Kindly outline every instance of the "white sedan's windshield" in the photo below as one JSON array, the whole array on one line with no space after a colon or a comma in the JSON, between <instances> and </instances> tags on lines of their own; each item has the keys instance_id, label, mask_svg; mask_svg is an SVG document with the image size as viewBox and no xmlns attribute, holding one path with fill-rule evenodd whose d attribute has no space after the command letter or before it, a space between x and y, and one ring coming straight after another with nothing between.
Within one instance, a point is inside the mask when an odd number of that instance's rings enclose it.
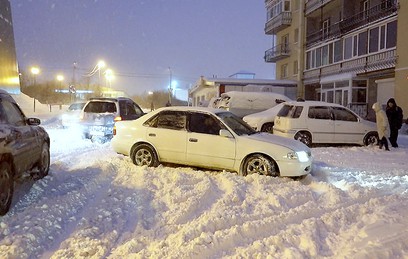
<instances>
[{"instance_id":1,"label":"white sedan's windshield","mask_svg":"<svg viewBox=\"0 0 408 259\"><path fill-rule=\"evenodd\" d=\"M252 128L250 126L237 116L229 112L220 112L222 113L217 113L217 116L230 128L238 135L248 135L256 133L256 131Z\"/></svg>"}]
</instances>

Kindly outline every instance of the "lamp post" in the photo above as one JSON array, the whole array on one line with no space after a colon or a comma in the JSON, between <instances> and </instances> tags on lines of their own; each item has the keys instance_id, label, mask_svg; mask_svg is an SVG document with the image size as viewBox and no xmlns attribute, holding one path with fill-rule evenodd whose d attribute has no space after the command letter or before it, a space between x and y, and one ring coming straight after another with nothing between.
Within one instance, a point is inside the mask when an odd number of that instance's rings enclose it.
<instances>
[{"instance_id":1,"label":"lamp post","mask_svg":"<svg viewBox=\"0 0 408 259\"><path fill-rule=\"evenodd\" d=\"M31 68L31 72L33 75L33 87L37 86L36 85L36 78L39 73L40 73L40 69L37 67L33 67ZM36 100L34 95L34 91L33 94L33 112L35 112L36 104Z\"/></svg>"}]
</instances>

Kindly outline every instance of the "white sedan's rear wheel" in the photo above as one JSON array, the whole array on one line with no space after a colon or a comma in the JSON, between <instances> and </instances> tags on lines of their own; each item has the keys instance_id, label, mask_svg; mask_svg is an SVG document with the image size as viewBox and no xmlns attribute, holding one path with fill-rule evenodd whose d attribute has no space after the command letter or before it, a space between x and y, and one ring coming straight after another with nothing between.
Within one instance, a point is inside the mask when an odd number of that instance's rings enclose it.
<instances>
[{"instance_id":1,"label":"white sedan's rear wheel","mask_svg":"<svg viewBox=\"0 0 408 259\"><path fill-rule=\"evenodd\" d=\"M246 159L244 164L242 173L244 176L252 174L256 174L272 176L279 176L279 171L277 166L275 162L272 160L260 154L255 154L250 156Z\"/></svg>"}]
</instances>

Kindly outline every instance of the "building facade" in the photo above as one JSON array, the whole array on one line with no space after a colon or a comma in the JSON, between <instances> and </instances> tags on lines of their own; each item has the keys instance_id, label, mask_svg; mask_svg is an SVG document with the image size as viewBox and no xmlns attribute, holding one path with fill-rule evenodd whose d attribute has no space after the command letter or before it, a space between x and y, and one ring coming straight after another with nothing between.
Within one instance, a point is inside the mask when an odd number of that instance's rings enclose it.
<instances>
[{"instance_id":1,"label":"building facade","mask_svg":"<svg viewBox=\"0 0 408 259\"><path fill-rule=\"evenodd\" d=\"M13 27L10 0L0 0L0 89L3 89L10 93L15 94L20 94L20 84L18 68L15 45Z\"/></svg>"},{"instance_id":2,"label":"building facade","mask_svg":"<svg viewBox=\"0 0 408 259\"><path fill-rule=\"evenodd\" d=\"M408 64L403 57L408 57L407 51L403 49L407 37L402 33L408 22L404 14L408 14L406 1L388 0L359 0L355 1L343 0L266 0L267 20L265 27L265 33L276 37L276 44L271 49L282 49L286 51L285 55L278 56L271 60L267 58L270 50L265 51L265 62L276 62L276 70L277 79L296 76L299 80L298 91L306 100L320 100L343 105L349 107L362 116L370 118L374 115L370 107L376 101L385 104L389 98L395 97L398 104L408 112L407 87ZM295 71L294 66L295 61L299 66L299 71ZM287 73L284 66L288 67Z\"/></svg>"}]
</instances>

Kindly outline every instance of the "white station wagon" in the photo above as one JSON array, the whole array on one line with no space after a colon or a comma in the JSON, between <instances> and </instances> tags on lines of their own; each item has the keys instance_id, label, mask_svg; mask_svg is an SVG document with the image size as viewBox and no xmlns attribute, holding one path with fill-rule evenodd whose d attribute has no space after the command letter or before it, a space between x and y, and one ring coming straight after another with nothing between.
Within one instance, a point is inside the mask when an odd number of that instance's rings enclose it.
<instances>
[{"instance_id":1,"label":"white station wagon","mask_svg":"<svg viewBox=\"0 0 408 259\"><path fill-rule=\"evenodd\" d=\"M378 143L378 136L376 124L372 122L363 119L346 107L337 104L315 101L302 101L298 102L286 102L275 118L273 130L274 134L280 136L298 140L311 147L312 143L333 143L350 144L370 145Z\"/></svg>"},{"instance_id":2,"label":"white station wagon","mask_svg":"<svg viewBox=\"0 0 408 259\"><path fill-rule=\"evenodd\" d=\"M241 176L256 173L264 175L293 177L304 176L311 172L312 158L310 149L304 144L294 140L287 139L270 134L256 132L240 118L228 111L201 107L165 107L153 111L134 121L119 121L115 123L114 136L111 143L114 150L118 153L130 156L134 164L141 166L157 166L161 162L187 165L213 169L223 169L238 172Z\"/></svg>"}]
</instances>

